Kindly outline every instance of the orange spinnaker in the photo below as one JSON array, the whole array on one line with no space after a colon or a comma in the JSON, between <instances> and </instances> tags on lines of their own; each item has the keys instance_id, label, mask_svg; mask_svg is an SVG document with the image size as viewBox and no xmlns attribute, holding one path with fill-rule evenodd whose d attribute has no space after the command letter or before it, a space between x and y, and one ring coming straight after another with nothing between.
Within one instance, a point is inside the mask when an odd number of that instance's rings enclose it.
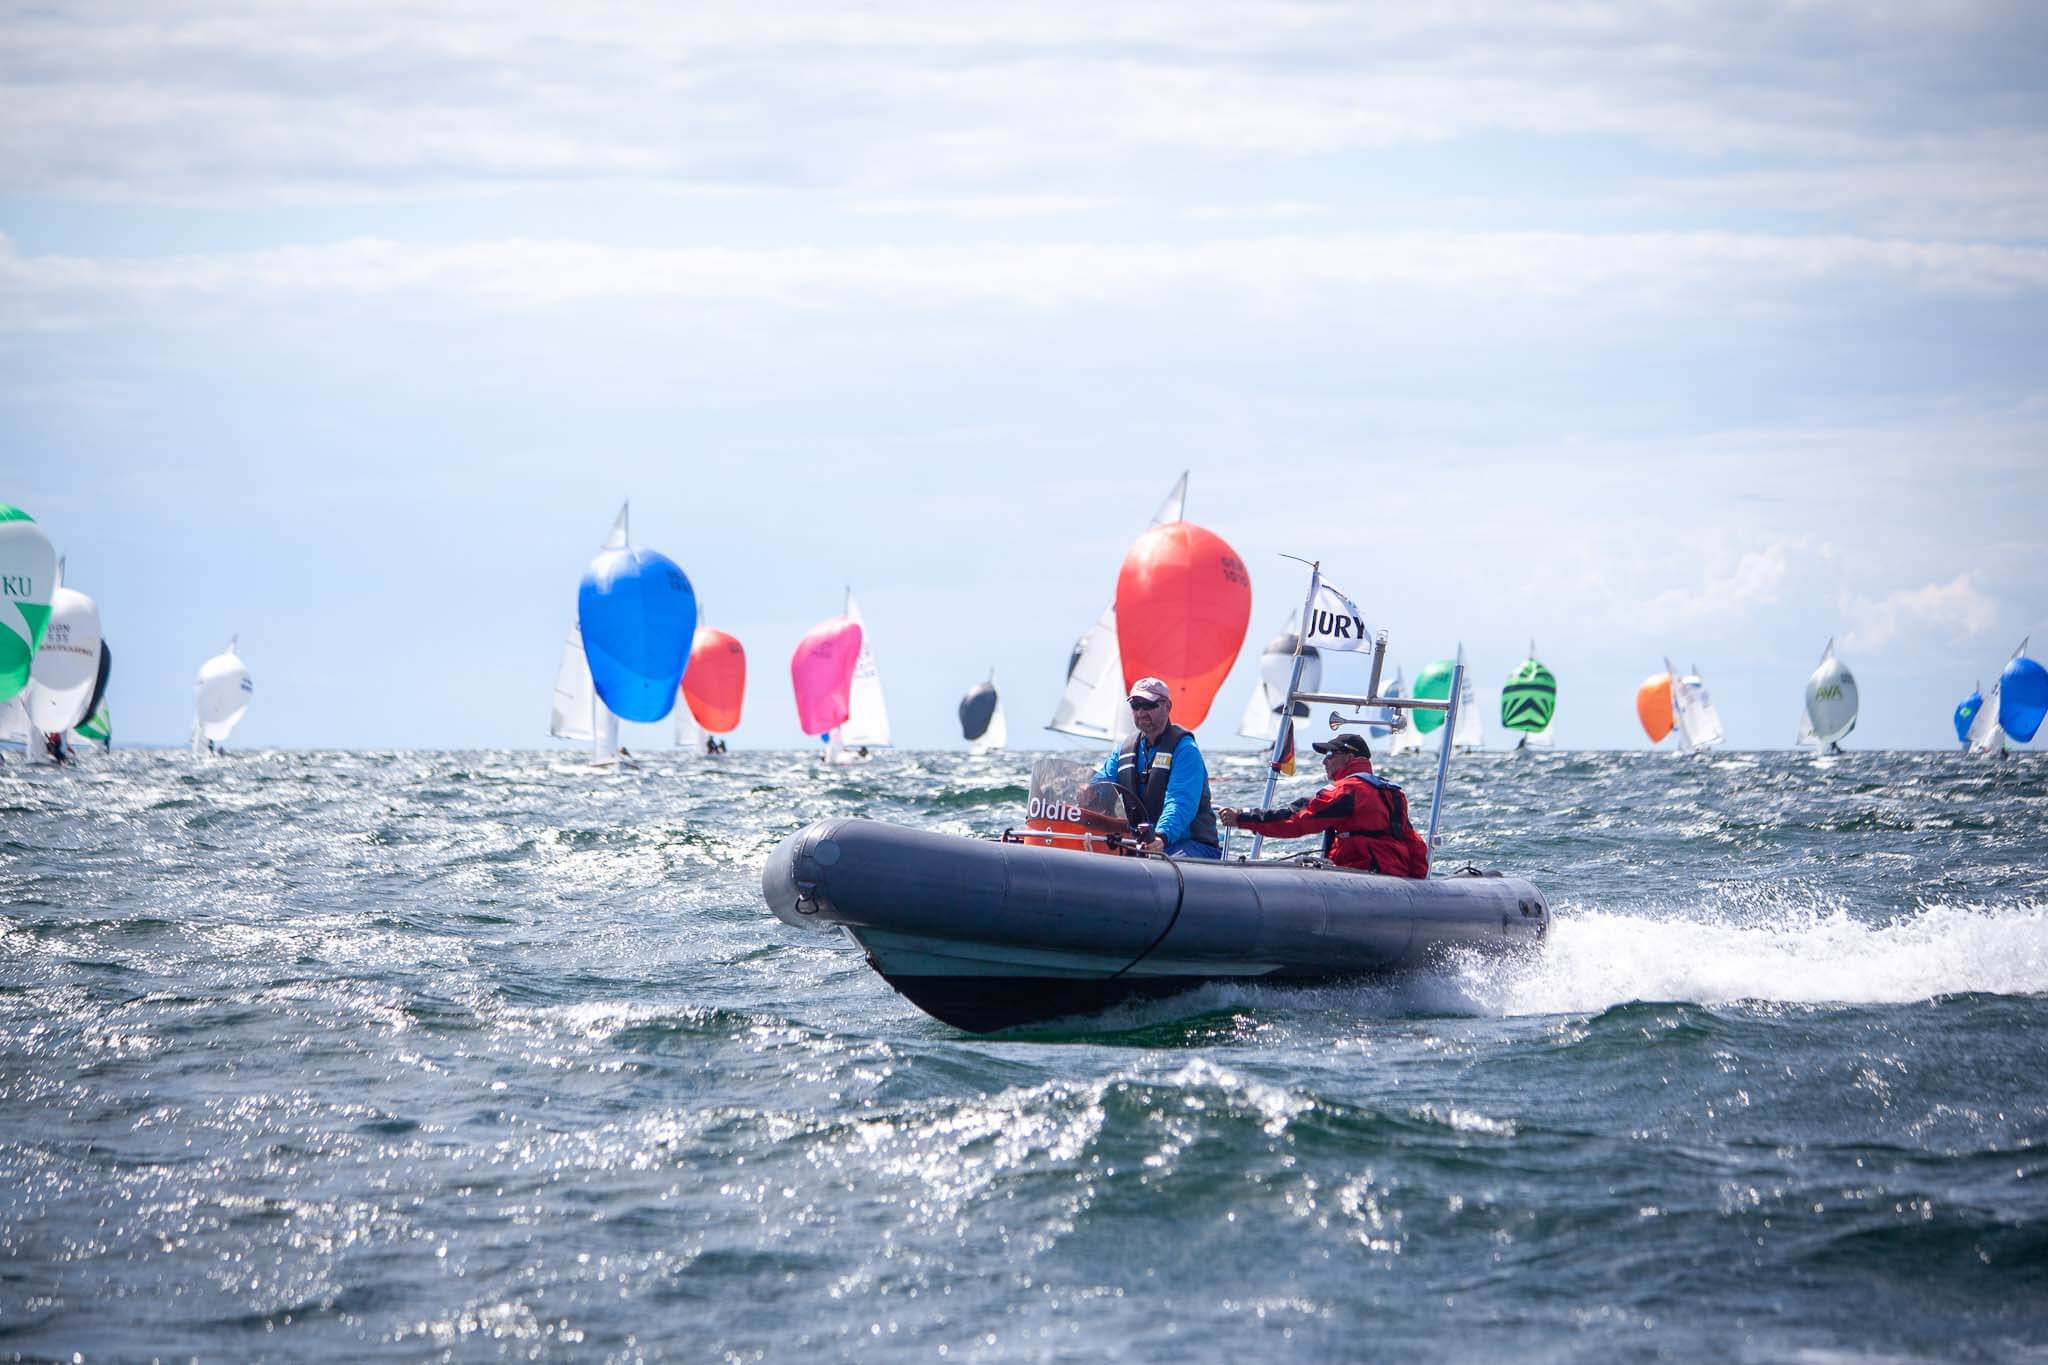
<instances>
[{"instance_id":1,"label":"orange spinnaker","mask_svg":"<svg viewBox=\"0 0 2048 1365\"><path fill-rule=\"evenodd\" d=\"M1193 523L1181 521L1155 526L1134 542L1119 572L1115 601L1118 640L1126 688L1141 677L1154 676L1166 681L1173 693L1172 722L1190 730L1205 718L1217 692L1235 662L1245 637L1251 603L1249 576L1238 556L1219 536Z\"/></svg>"},{"instance_id":2,"label":"orange spinnaker","mask_svg":"<svg viewBox=\"0 0 2048 1365\"><path fill-rule=\"evenodd\" d=\"M682 685L685 700L698 725L708 732L721 735L733 731L740 722L745 683L745 651L737 639L724 631L700 627L695 634Z\"/></svg>"},{"instance_id":3,"label":"orange spinnaker","mask_svg":"<svg viewBox=\"0 0 2048 1365\"><path fill-rule=\"evenodd\" d=\"M1674 723L1672 695L1672 676L1668 673L1660 673L1647 679L1639 686L1636 697L1636 709L1643 728L1653 744L1660 742L1672 731Z\"/></svg>"}]
</instances>

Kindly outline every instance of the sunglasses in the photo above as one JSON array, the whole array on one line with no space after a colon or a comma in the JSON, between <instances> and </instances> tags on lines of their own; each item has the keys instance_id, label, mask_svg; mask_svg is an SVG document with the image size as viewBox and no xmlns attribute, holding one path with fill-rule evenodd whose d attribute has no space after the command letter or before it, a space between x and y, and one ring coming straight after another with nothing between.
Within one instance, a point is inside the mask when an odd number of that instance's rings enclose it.
<instances>
[{"instance_id":1,"label":"sunglasses","mask_svg":"<svg viewBox=\"0 0 2048 1365\"><path fill-rule=\"evenodd\" d=\"M1161 703L1151 700L1130 699L1129 704L1132 710L1137 711L1149 712L1157 709Z\"/></svg>"}]
</instances>

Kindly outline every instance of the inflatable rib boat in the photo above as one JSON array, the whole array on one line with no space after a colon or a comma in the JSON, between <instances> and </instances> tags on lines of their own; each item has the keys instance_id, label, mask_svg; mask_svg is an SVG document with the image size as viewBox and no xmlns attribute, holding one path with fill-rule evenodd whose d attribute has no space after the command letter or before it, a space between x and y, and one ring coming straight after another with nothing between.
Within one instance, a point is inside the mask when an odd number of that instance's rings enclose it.
<instances>
[{"instance_id":1,"label":"inflatable rib boat","mask_svg":"<svg viewBox=\"0 0 2048 1365\"><path fill-rule=\"evenodd\" d=\"M1340 869L1313 858L1260 862L1174 860L1156 856L1104 857L1012 838L996 841L933 833L860 820L817 821L781 843L763 871L763 895L778 918L801 929L844 929L887 982L925 1012L963 1030L982 1032L1099 1010L1128 999L1163 996L1215 981L1325 981L1428 968L1456 949L1505 952L1540 944L1548 928L1549 907L1529 881L1488 872L1409 880Z\"/></svg>"}]
</instances>

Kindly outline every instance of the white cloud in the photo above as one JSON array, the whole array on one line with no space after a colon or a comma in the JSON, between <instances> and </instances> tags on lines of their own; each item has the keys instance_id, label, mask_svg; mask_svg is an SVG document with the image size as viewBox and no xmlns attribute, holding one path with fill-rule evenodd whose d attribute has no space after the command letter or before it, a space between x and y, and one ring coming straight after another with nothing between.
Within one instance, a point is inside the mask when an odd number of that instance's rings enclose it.
<instances>
[{"instance_id":1,"label":"white cloud","mask_svg":"<svg viewBox=\"0 0 2048 1365\"><path fill-rule=\"evenodd\" d=\"M1842 642L1845 648L1873 649L1887 644L1902 634L1921 632L1939 633L1955 640L1979 636L1997 624L1998 604L1977 588L1968 572L1945 584L1930 584L1916 589L1892 591L1880 600L1844 592L1839 606L1849 625Z\"/></svg>"},{"instance_id":2,"label":"white cloud","mask_svg":"<svg viewBox=\"0 0 2048 1365\"><path fill-rule=\"evenodd\" d=\"M1630 613L1637 620L1682 624L1722 618L1740 618L1759 605L1775 602L1787 575L1788 559L1784 545L1774 544L1763 550L1743 553L1729 571L1707 576L1697 585L1669 589L1653 597L1638 610Z\"/></svg>"},{"instance_id":3,"label":"white cloud","mask_svg":"<svg viewBox=\"0 0 2048 1365\"><path fill-rule=\"evenodd\" d=\"M1399 291L1436 306L1577 308L1576 319L1657 312L1682 305L1704 316L1751 310L1796 311L1798 290L1819 285L1943 296L2021 297L2048 290L2048 248L1696 234L1597 235L1505 233L1332 239L1286 237L1147 248L1099 245L625 248L586 242L502 241L445 245L369 240L177 258L116 260L24 255L0 236L0 328L35 331L112 310L201 304L260 306L314 297L403 299L409 307L455 302L490 308L521 308L610 299L756 300L812 309L879 298L912 306L983 301L1039 309L1197 292L1238 293L1273 313L1324 308L1331 289Z\"/></svg>"}]
</instances>

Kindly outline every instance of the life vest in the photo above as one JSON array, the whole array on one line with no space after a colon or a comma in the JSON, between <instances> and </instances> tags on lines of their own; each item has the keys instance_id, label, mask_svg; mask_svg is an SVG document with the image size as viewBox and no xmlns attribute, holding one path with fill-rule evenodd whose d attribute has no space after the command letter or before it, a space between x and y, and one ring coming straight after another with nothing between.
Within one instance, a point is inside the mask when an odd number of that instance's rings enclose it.
<instances>
[{"instance_id":1,"label":"life vest","mask_svg":"<svg viewBox=\"0 0 2048 1365\"><path fill-rule=\"evenodd\" d=\"M1191 732L1170 724L1162 733L1154 748L1149 767L1141 773L1137 767L1137 750L1143 736L1134 736L1119 752L1115 782L1132 798L1144 813L1144 822L1156 827L1162 815L1174 756L1183 740L1192 740ZM1218 827L1208 786L1204 784L1198 809L1185 837L1193 842L1220 847Z\"/></svg>"},{"instance_id":2,"label":"life vest","mask_svg":"<svg viewBox=\"0 0 2048 1365\"><path fill-rule=\"evenodd\" d=\"M1430 852L1426 841L1415 831L1409 818L1406 794L1400 786L1369 772L1350 772L1338 781L1357 781L1371 786L1378 794L1387 817L1386 823L1378 828L1325 830L1323 844L1325 857L1343 866L1356 867L1388 875L1427 878Z\"/></svg>"}]
</instances>

